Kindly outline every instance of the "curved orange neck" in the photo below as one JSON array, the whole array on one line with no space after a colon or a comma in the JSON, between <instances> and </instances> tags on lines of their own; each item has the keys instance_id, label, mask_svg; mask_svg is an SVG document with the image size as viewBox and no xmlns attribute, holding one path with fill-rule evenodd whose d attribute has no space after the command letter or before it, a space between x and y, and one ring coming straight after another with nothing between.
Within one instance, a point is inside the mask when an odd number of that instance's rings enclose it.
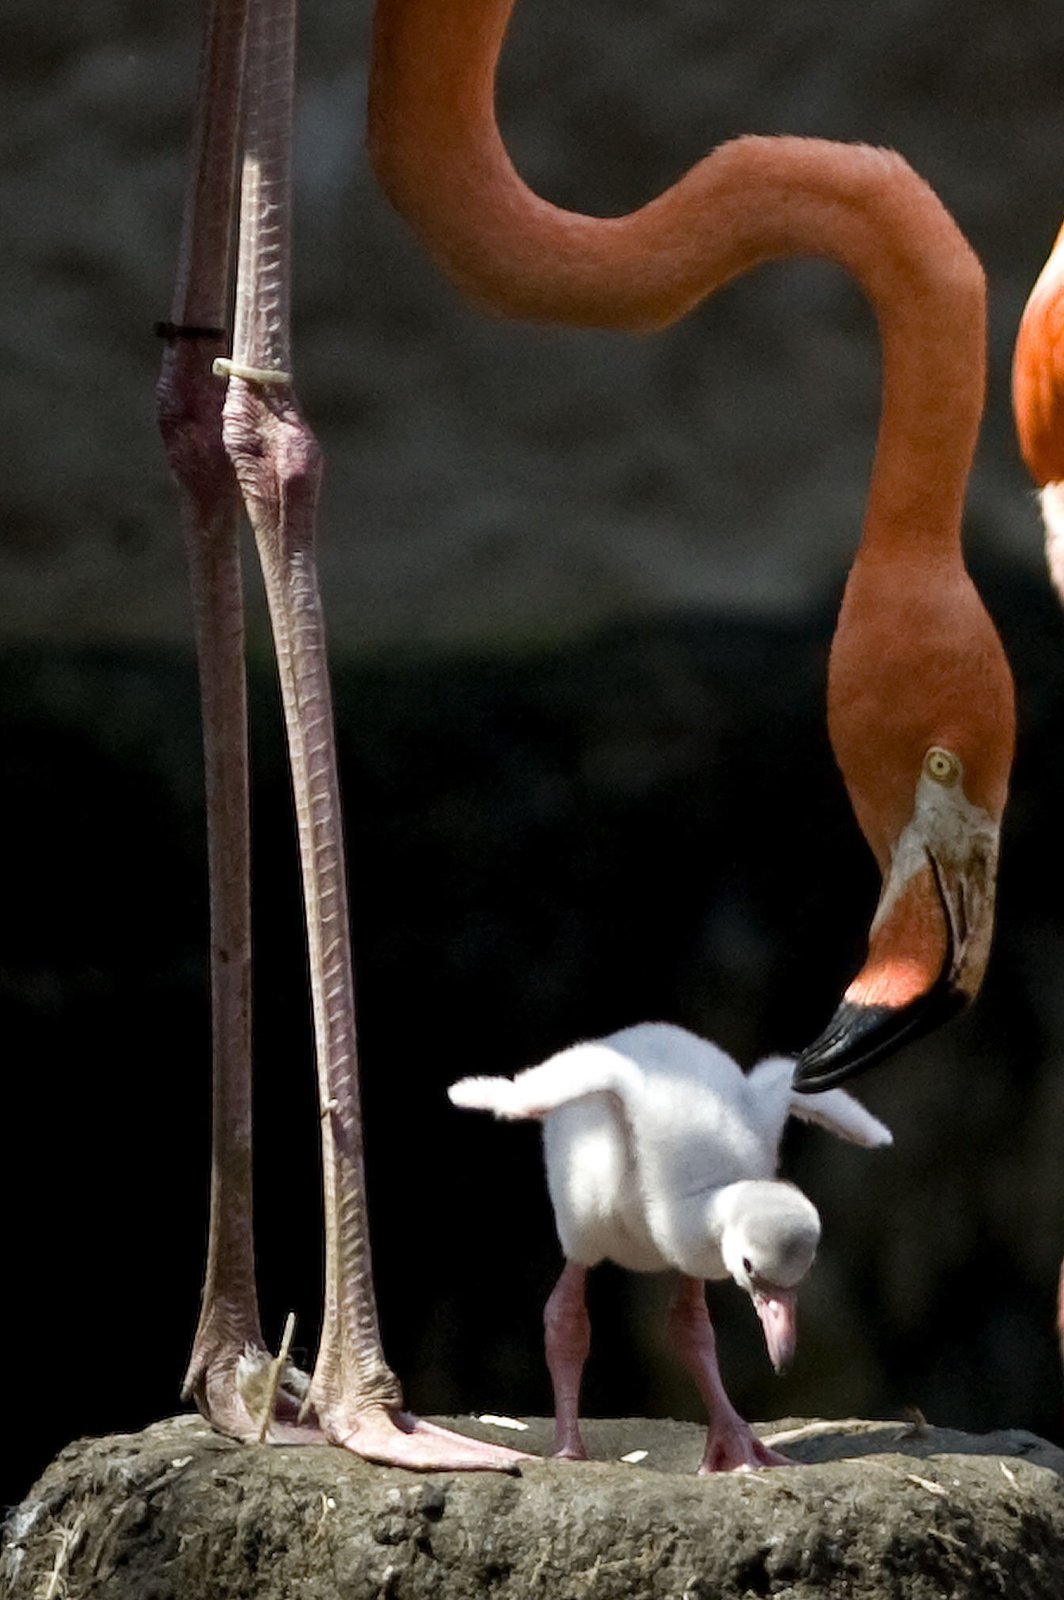
<instances>
[{"instance_id":1,"label":"curved orange neck","mask_svg":"<svg viewBox=\"0 0 1064 1600\"><path fill-rule=\"evenodd\" d=\"M866 557L912 555L960 566L959 519L984 399L985 286L979 263L939 200L899 156L871 148L810 139L746 137L719 147L655 200L621 218L596 218L560 209L533 193L516 173L499 135L494 106L496 65L514 0L378 0L370 105L370 145L376 171L388 194L443 269L476 301L511 316L593 327L649 331L672 323L726 282L766 261L799 255L831 259L855 277L875 310L883 349L883 409L862 547Z\"/></svg>"}]
</instances>

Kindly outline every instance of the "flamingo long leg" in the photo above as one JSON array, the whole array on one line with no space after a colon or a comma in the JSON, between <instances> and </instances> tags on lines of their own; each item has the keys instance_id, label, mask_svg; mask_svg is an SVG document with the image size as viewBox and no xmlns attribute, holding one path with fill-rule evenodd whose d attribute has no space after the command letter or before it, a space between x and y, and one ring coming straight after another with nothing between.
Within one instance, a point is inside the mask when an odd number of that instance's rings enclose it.
<instances>
[{"instance_id":1,"label":"flamingo long leg","mask_svg":"<svg viewBox=\"0 0 1064 1600\"><path fill-rule=\"evenodd\" d=\"M321 451L297 404L290 376L290 163L296 0L251 0L247 29L243 165L233 353L221 432L253 528L264 576L280 676L296 809L307 924L322 1123L326 1245L323 1333L308 1401L326 1438L370 1459L421 1469L513 1468L520 1453L448 1433L402 1412L399 1384L385 1361L378 1326L367 1232L346 881L332 712L324 629L314 550Z\"/></svg>"},{"instance_id":2,"label":"flamingo long leg","mask_svg":"<svg viewBox=\"0 0 1064 1600\"><path fill-rule=\"evenodd\" d=\"M172 471L178 481L191 585L202 711L210 887L212 1040L212 1169L208 1255L201 1311L184 1388L222 1432L249 1437L252 1424L236 1387L236 1365L247 1344L262 1345L255 1283L251 1183L250 932L246 706L239 536L243 513L239 491L220 436L223 388L211 374L212 360L226 349L231 275L230 254L247 0L212 0L201 57L192 164L170 323L159 329L168 339L157 395L159 421Z\"/></svg>"}]
</instances>

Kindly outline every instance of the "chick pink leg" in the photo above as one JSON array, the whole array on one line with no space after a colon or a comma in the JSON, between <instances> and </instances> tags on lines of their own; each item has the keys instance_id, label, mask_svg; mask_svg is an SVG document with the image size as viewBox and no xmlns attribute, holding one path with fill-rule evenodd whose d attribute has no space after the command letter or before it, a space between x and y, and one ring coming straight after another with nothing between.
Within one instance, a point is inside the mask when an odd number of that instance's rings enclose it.
<instances>
[{"instance_id":1,"label":"chick pink leg","mask_svg":"<svg viewBox=\"0 0 1064 1600\"><path fill-rule=\"evenodd\" d=\"M692 1375L709 1416L709 1426L700 1474L792 1464L787 1458L762 1445L749 1425L736 1412L727 1395L720 1374L714 1334L705 1301L704 1284L698 1280L681 1275L669 1309L668 1330L672 1345L682 1363Z\"/></svg>"},{"instance_id":2,"label":"chick pink leg","mask_svg":"<svg viewBox=\"0 0 1064 1600\"><path fill-rule=\"evenodd\" d=\"M555 1456L572 1460L587 1460L587 1452L579 1429L579 1397L582 1374L590 1346L590 1326L585 1303L586 1269L567 1262L545 1306L544 1317L546 1359L553 1387L555 1410Z\"/></svg>"}]
</instances>

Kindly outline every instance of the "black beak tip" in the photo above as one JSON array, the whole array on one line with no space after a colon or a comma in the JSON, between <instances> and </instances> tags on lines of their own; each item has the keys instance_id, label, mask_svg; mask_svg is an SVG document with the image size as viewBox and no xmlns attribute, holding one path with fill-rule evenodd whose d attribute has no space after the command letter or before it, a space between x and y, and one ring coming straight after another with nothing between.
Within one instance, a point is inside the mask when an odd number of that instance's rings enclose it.
<instances>
[{"instance_id":1,"label":"black beak tip","mask_svg":"<svg viewBox=\"0 0 1064 1600\"><path fill-rule=\"evenodd\" d=\"M844 1000L822 1033L799 1055L793 1082L794 1088L803 1093L815 1093L836 1085L870 1065L889 1047L881 1041L895 1030L890 1026L896 1015L894 1009L886 1006L866 1006Z\"/></svg>"},{"instance_id":2,"label":"black beak tip","mask_svg":"<svg viewBox=\"0 0 1064 1600\"><path fill-rule=\"evenodd\" d=\"M864 1005L844 1000L821 1035L799 1055L792 1087L800 1093L817 1093L841 1083L881 1061L902 1046L937 1027L965 1007L968 998L945 982L941 982L907 1006Z\"/></svg>"}]
</instances>

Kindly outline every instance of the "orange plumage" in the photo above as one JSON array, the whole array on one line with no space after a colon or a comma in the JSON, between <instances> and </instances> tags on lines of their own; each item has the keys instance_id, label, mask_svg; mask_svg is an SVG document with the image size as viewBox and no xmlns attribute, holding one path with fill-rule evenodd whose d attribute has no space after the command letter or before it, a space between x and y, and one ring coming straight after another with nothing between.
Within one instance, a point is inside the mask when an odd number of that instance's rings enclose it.
<instances>
[{"instance_id":1,"label":"orange plumage","mask_svg":"<svg viewBox=\"0 0 1064 1600\"><path fill-rule=\"evenodd\" d=\"M981 982L992 922L997 841L1014 741L1012 680L998 637L964 567L960 539L963 500L983 403L985 348L984 279L974 254L934 193L896 153L818 140L748 137L718 147L663 193L626 217L603 219L562 210L532 192L513 169L494 118L495 72L513 0L381 0L377 12L370 108L370 146L378 177L442 269L477 303L513 317L644 332L675 322L725 283L765 261L798 254L829 258L856 278L876 312L883 354L883 407L866 515L833 646L828 691L830 736L858 818L884 874L884 892L873 928L870 964L851 987L844 1009L803 1061L806 1087L820 1087L868 1064L940 1014L932 999L969 1000ZM924 762L938 746L957 757L959 775L951 809L937 804ZM935 820L920 857L918 828Z\"/></svg>"}]
</instances>

